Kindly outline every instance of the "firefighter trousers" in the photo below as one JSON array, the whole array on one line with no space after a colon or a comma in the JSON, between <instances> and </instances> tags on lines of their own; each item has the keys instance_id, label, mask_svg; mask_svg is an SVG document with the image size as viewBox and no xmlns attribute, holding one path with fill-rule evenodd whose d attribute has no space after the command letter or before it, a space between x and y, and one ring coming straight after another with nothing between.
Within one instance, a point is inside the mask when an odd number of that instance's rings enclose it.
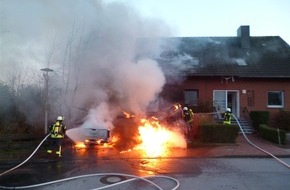
<instances>
[{"instance_id":1,"label":"firefighter trousers","mask_svg":"<svg viewBox=\"0 0 290 190\"><path fill-rule=\"evenodd\" d=\"M51 153L54 151L56 152L54 153L60 157L61 157L61 150L62 138L54 138L50 137L49 139L48 150L47 148L47 153Z\"/></svg>"}]
</instances>

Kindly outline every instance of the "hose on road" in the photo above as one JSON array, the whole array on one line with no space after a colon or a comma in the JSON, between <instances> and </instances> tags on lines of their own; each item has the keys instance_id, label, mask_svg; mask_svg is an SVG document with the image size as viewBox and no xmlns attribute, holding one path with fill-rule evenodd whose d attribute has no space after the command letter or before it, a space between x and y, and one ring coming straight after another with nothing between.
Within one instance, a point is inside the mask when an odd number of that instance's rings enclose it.
<instances>
[{"instance_id":1,"label":"hose on road","mask_svg":"<svg viewBox=\"0 0 290 190\"><path fill-rule=\"evenodd\" d=\"M133 175L126 174L120 173L98 173L96 174L92 174L76 176L59 180L42 183L33 185L25 186L12 187L0 186L0 189L27 189L39 187L54 184L63 182L76 179L91 177L99 176L112 175L117 175L127 177L131 177L131 179L129 179L101 187L92 189L95 190L99 190L108 188L126 183L139 179L144 181L152 185L158 189L163 190L160 186L153 182L147 179L154 178L161 178L168 179L175 182L176 185L170 190L176 190L180 185L179 181L176 179L172 177L160 175L149 176L141 177ZM31 158L37 151L47 138L48 138L50 134L48 134L41 142L28 158L18 165L0 174L0 177L18 168L24 164L31 159Z\"/></svg>"},{"instance_id":2,"label":"hose on road","mask_svg":"<svg viewBox=\"0 0 290 190\"><path fill-rule=\"evenodd\" d=\"M160 186L153 182L147 179L148 178L163 178L171 180L175 182L176 186L172 188L172 190L176 190L180 185L178 180L174 178L167 176L156 175L154 176L149 176L141 177L133 175L118 173L99 173L95 174L92 174L77 176L49 182L38 184L28 186L10 187L0 186L0 188L7 189L25 189L39 187L67 181L77 179L90 177L108 175L117 175L122 176L129 177L133 178L119 182L114 183L103 187L95 188L94 190L106 189L107 188L123 184L138 179L142 180L149 183L154 186L159 190L163 190ZM242 133L244 137L250 145L254 146L254 147L263 152L269 155L285 166L289 169L290 169L290 165L278 158L274 155L271 153L261 148L249 140L235 115L233 115L234 118L239 126ZM48 134L41 142L33 152L28 158L18 165L0 174L0 177L18 168L27 162L37 151L43 143L49 136L51 134Z\"/></svg>"},{"instance_id":3,"label":"hose on road","mask_svg":"<svg viewBox=\"0 0 290 190\"><path fill-rule=\"evenodd\" d=\"M31 159L31 158L37 151L44 142L49 136L51 134L48 134L41 142L37 147L28 158L18 165L0 174L0 177L18 168L24 164Z\"/></svg>"},{"instance_id":4,"label":"hose on road","mask_svg":"<svg viewBox=\"0 0 290 190\"><path fill-rule=\"evenodd\" d=\"M263 149L250 141L243 130L243 127L242 129L241 125L235 115L232 114L234 118L238 124L242 133L244 137L250 145L254 146L254 147L263 152L269 155L273 158L275 159L283 165L287 167L289 169L290 169L290 165L280 159L271 153Z\"/></svg>"}]
</instances>

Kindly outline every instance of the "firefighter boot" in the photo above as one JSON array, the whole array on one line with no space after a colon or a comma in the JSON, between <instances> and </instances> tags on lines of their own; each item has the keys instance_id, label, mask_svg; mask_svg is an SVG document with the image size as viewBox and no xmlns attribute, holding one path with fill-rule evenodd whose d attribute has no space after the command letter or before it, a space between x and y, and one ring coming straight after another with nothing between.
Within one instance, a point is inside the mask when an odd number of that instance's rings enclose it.
<instances>
[{"instance_id":1,"label":"firefighter boot","mask_svg":"<svg viewBox=\"0 0 290 190\"><path fill-rule=\"evenodd\" d=\"M56 153L60 158L61 156L61 146L60 146L58 151L56 151Z\"/></svg>"}]
</instances>

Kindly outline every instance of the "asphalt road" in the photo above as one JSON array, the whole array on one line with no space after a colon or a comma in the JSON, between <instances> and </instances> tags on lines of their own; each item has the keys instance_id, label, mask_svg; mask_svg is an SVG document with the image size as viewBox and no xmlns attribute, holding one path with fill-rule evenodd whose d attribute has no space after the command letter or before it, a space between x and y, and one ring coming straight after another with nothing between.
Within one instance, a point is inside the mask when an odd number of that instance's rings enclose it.
<instances>
[{"instance_id":1,"label":"asphalt road","mask_svg":"<svg viewBox=\"0 0 290 190\"><path fill-rule=\"evenodd\" d=\"M111 148L99 148L81 149L77 150L73 148L65 150L64 155L61 159L45 156L47 155L36 156L20 167L0 177L0 184L1 188L8 187L30 186L27 189L92 189L99 189L106 186L106 189L140 189L144 190L151 189L184 189L192 189L196 190L201 189L225 190L227 189L231 190L235 189L242 190L256 189L271 190L284 190L290 188L290 170L272 158L197 158L186 156L186 152L191 150L183 150L173 149L171 153L181 154L178 152L183 152L184 156L176 157L150 158L142 156L142 152L134 151L121 153ZM16 165L14 162L0 165L0 174ZM45 183L62 179L57 183L42 185L36 185L36 187L31 187L30 185ZM134 179L133 176L141 177L150 176L150 178L140 179L141 178ZM290 163L290 158L282 158L285 162ZM77 178L66 181L63 179L74 177ZM150 180L159 186L157 186L144 180Z\"/></svg>"}]
</instances>

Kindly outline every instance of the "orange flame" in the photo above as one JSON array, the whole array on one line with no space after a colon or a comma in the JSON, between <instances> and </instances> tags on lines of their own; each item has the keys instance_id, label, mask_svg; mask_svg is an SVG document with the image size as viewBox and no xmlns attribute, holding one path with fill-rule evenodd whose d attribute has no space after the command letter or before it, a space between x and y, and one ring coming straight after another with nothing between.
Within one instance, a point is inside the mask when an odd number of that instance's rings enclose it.
<instances>
[{"instance_id":1,"label":"orange flame","mask_svg":"<svg viewBox=\"0 0 290 190\"><path fill-rule=\"evenodd\" d=\"M123 113L126 119L127 118L132 118L136 116L127 112L123 111Z\"/></svg>"},{"instance_id":2,"label":"orange flame","mask_svg":"<svg viewBox=\"0 0 290 190\"><path fill-rule=\"evenodd\" d=\"M144 150L146 155L152 157L165 156L168 150L169 145L172 140L172 131L171 131L164 127L160 125L158 121L151 121L151 122L145 119L142 119L141 122L142 122L142 126L138 126L140 127L138 128L141 140L142 143L135 148L138 149Z\"/></svg>"},{"instance_id":3,"label":"orange flame","mask_svg":"<svg viewBox=\"0 0 290 190\"><path fill-rule=\"evenodd\" d=\"M79 142L75 144L75 148L82 149L80 148L85 148L86 147L84 143L83 142Z\"/></svg>"},{"instance_id":4,"label":"orange flame","mask_svg":"<svg viewBox=\"0 0 290 190\"><path fill-rule=\"evenodd\" d=\"M177 103L173 105L175 110L173 111L177 111L180 107L181 109L181 104Z\"/></svg>"}]
</instances>

